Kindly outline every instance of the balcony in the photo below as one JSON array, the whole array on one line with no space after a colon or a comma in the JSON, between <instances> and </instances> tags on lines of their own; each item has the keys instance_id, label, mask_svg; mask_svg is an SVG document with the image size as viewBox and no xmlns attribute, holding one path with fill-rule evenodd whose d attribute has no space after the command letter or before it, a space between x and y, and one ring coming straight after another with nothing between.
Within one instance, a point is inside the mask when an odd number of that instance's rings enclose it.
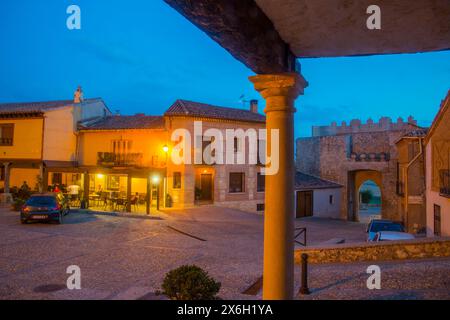
<instances>
[{"instance_id":1,"label":"balcony","mask_svg":"<svg viewBox=\"0 0 450 320\"><path fill-rule=\"evenodd\" d=\"M441 196L445 197L450 198L450 169L445 169L443 170L439 170L439 192Z\"/></svg>"},{"instance_id":2,"label":"balcony","mask_svg":"<svg viewBox=\"0 0 450 320\"><path fill-rule=\"evenodd\" d=\"M97 157L97 165L105 167L137 167L142 166L143 157L143 153L134 153L120 154L108 152L98 152Z\"/></svg>"},{"instance_id":3,"label":"balcony","mask_svg":"<svg viewBox=\"0 0 450 320\"><path fill-rule=\"evenodd\" d=\"M12 146L13 144L13 139L11 138L0 138L0 146Z\"/></svg>"}]
</instances>

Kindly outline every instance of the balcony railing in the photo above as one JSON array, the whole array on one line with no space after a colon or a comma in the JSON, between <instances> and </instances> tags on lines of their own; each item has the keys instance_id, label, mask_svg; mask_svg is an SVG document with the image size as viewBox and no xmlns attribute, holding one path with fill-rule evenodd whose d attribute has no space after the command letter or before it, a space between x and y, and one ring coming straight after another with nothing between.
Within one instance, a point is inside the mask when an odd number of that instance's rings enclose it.
<instances>
[{"instance_id":1,"label":"balcony railing","mask_svg":"<svg viewBox=\"0 0 450 320\"><path fill-rule=\"evenodd\" d=\"M11 138L0 138L0 145L3 146L12 146L13 142L13 139Z\"/></svg>"},{"instance_id":2,"label":"balcony railing","mask_svg":"<svg viewBox=\"0 0 450 320\"><path fill-rule=\"evenodd\" d=\"M439 170L439 176L440 180L439 187L440 195L445 197L450 198L450 169Z\"/></svg>"},{"instance_id":3,"label":"balcony railing","mask_svg":"<svg viewBox=\"0 0 450 320\"><path fill-rule=\"evenodd\" d=\"M143 154L141 153L134 153L120 154L108 152L98 152L97 163L100 166L142 166Z\"/></svg>"}]
</instances>

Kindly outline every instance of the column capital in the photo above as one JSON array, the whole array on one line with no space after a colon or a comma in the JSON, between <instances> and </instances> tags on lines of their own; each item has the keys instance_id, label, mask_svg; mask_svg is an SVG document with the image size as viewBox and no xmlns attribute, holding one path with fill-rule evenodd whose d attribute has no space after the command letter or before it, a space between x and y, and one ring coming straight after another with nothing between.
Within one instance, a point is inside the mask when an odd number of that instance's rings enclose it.
<instances>
[{"instance_id":1,"label":"column capital","mask_svg":"<svg viewBox=\"0 0 450 320\"><path fill-rule=\"evenodd\" d=\"M254 84L254 88L266 99L268 106L265 112L271 111L282 110L295 112L293 105L294 100L300 95L304 94L304 90L308 85L308 83L300 73L283 73L281 74L266 74L249 77L249 80Z\"/></svg>"}]
</instances>

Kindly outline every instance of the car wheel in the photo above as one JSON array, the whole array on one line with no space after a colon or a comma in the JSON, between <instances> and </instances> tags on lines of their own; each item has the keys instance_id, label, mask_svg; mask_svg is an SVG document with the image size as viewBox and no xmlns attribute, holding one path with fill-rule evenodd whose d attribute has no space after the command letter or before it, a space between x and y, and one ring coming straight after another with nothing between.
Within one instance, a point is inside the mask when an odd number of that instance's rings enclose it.
<instances>
[{"instance_id":1,"label":"car wheel","mask_svg":"<svg viewBox=\"0 0 450 320\"><path fill-rule=\"evenodd\" d=\"M21 224L26 224L29 222L26 220L21 220Z\"/></svg>"}]
</instances>

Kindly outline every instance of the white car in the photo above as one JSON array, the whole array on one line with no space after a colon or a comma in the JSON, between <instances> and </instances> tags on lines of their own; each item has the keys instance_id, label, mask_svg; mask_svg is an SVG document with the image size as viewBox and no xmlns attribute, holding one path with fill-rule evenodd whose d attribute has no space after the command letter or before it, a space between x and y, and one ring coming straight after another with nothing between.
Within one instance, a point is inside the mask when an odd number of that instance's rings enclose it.
<instances>
[{"instance_id":1,"label":"white car","mask_svg":"<svg viewBox=\"0 0 450 320\"><path fill-rule=\"evenodd\" d=\"M374 242L387 241L406 240L410 240L415 239L414 235L405 232L385 231L379 231L381 232L377 232L373 240Z\"/></svg>"}]
</instances>

